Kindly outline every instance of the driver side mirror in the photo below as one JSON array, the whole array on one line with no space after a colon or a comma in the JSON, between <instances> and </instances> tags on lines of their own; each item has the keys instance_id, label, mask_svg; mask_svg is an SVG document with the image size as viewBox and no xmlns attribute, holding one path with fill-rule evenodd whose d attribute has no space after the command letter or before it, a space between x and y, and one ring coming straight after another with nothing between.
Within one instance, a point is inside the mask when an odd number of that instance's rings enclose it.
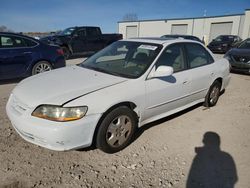
<instances>
[{"instance_id":1,"label":"driver side mirror","mask_svg":"<svg viewBox=\"0 0 250 188\"><path fill-rule=\"evenodd\" d=\"M149 78L153 78L166 77L172 75L174 71L172 67L168 66L159 66L156 70L151 72L149 76Z\"/></svg>"}]
</instances>

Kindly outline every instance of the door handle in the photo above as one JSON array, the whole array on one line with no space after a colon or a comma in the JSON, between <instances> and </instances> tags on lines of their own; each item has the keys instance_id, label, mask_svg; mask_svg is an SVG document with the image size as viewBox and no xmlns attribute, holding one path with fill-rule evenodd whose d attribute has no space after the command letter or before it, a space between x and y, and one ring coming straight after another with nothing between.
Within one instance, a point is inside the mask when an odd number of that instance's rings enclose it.
<instances>
[{"instance_id":1,"label":"door handle","mask_svg":"<svg viewBox=\"0 0 250 188\"><path fill-rule=\"evenodd\" d=\"M211 76L214 76L214 73L211 73Z\"/></svg>"},{"instance_id":2,"label":"door handle","mask_svg":"<svg viewBox=\"0 0 250 188\"><path fill-rule=\"evenodd\" d=\"M183 84L187 84L189 82L187 80L183 82Z\"/></svg>"},{"instance_id":3,"label":"door handle","mask_svg":"<svg viewBox=\"0 0 250 188\"><path fill-rule=\"evenodd\" d=\"M23 54L31 54L33 52L23 52Z\"/></svg>"}]
</instances>

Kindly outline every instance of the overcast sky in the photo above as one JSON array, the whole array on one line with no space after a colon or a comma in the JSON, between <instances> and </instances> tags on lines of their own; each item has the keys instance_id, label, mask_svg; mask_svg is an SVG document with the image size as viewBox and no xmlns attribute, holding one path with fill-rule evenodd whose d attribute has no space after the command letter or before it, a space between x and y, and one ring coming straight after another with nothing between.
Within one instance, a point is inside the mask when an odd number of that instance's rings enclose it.
<instances>
[{"instance_id":1,"label":"overcast sky","mask_svg":"<svg viewBox=\"0 0 250 188\"><path fill-rule=\"evenodd\" d=\"M0 26L4 25L17 32L38 31L49 31L60 30L72 26L81 26L85 25L100 26L104 32L117 32L118 28L117 22L122 20L125 14L130 13L136 13L139 20L150 19L186 18L189 17L198 17L203 16L205 9L207 16L212 16L230 14L243 14L245 9L250 9L250 0L112 0L114 1L108 0L0 0Z\"/></svg>"}]
</instances>

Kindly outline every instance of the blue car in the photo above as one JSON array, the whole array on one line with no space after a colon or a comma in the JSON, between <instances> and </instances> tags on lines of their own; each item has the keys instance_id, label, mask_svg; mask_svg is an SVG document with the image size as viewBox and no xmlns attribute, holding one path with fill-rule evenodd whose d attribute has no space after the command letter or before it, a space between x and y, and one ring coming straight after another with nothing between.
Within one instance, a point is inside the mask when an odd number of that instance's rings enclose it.
<instances>
[{"instance_id":1,"label":"blue car","mask_svg":"<svg viewBox=\"0 0 250 188\"><path fill-rule=\"evenodd\" d=\"M18 78L26 77L47 71L65 66L65 59L63 54L63 50L58 46L53 45L49 45L42 42L33 38L19 34L0 32L0 80Z\"/></svg>"}]
</instances>

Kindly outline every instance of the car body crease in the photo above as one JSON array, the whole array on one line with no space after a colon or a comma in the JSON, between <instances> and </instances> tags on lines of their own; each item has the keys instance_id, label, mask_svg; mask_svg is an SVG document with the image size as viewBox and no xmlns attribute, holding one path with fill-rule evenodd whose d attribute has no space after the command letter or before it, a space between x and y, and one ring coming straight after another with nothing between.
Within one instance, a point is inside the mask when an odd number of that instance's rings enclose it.
<instances>
[{"instance_id":1,"label":"car body crease","mask_svg":"<svg viewBox=\"0 0 250 188\"><path fill-rule=\"evenodd\" d=\"M205 89L202 89L198 91L194 92L184 96L170 100L166 102L162 103L152 106L151 106L146 109L151 109L162 106L168 104L172 102L176 102L175 101L183 99L192 95L197 94L206 90L208 90L208 88L203 88Z\"/></svg>"},{"instance_id":2,"label":"car body crease","mask_svg":"<svg viewBox=\"0 0 250 188\"><path fill-rule=\"evenodd\" d=\"M71 102L79 98L87 95L95 92L109 87L122 83L128 81L126 80L113 84L103 87L97 89L86 93L82 95L81 95L69 100L61 105L62 107Z\"/></svg>"}]
</instances>

